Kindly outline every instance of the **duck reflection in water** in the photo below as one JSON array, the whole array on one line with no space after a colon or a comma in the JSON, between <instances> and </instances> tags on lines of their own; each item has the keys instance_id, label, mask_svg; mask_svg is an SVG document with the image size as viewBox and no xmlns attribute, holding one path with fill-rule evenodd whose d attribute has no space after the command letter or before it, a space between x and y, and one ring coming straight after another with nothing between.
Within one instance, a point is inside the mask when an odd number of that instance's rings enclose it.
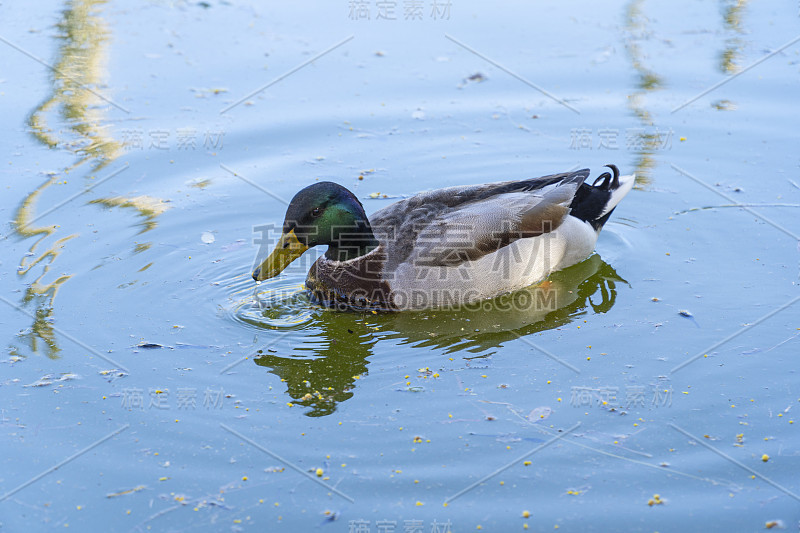
<instances>
[{"instance_id":1,"label":"duck reflection in water","mask_svg":"<svg viewBox=\"0 0 800 533\"><path fill-rule=\"evenodd\" d=\"M341 312L318 308L306 326L303 345L293 347L291 355L270 352L274 350L258 350L254 362L284 380L291 403L308 407L307 416L325 416L334 412L337 404L352 397L359 379L368 373L368 358L373 355L373 346L380 340L392 341L418 348L437 349L448 355L463 351L471 354L470 358L489 357L504 343L539 332L560 327L590 313L606 313L616 303L617 282L628 283L596 254L578 264L554 274L542 284L459 309L397 313Z\"/></svg>"}]
</instances>

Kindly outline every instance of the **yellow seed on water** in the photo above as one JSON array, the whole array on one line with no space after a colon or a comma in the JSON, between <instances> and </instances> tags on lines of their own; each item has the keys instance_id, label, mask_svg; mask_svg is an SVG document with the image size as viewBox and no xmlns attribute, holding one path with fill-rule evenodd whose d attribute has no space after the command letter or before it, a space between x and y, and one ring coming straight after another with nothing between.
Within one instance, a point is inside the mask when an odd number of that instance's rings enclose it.
<instances>
[{"instance_id":1,"label":"yellow seed on water","mask_svg":"<svg viewBox=\"0 0 800 533\"><path fill-rule=\"evenodd\" d=\"M525 518L529 518L530 516L530 512L528 510L524 510L522 513L522 516Z\"/></svg>"},{"instance_id":2,"label":"yellow seed on water","mask_svg":"<svg viewBox=\"0 0 800 533\"><path fill-rule=\"evenodd\" d=\"M324 472L322 468L317 468L315 474L316 472L317 477L322 477L322 476Z\"/></svg>"},{"instance_id":3,"label":"yellow seed on water","mask_svg":"<svg viewBox=\"0 0 800 533\"><path fill-rule=\"evenodd\" d=\"M769 456L767 454L763 454L761 459L762 459L763 462L767 462L769 460Z\"/></svg>"}]
</instances>

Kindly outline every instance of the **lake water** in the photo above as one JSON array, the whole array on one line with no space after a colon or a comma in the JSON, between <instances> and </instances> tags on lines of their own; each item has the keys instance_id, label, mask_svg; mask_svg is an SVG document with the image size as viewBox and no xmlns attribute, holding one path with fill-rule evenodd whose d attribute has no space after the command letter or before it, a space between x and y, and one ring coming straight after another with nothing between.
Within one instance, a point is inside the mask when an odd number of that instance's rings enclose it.
<instances>
[{"instance_id":1,"label":"lake water","mask_svg":"<svg viewBox=\"0 0 800 533\"><path fill-rule=\"evenodd\" d=\"M800 527L800 246L800 149L800 6L795 2L470 2L466 0L403 2L74 1L0 4L0 112L3 116L0 257L0 440L0 530L227 531L641 531L750 531ZM342 313L318 308L302 292L304 275L319 251L311 251L279 277L256 286L249 273L270 246L294 192L323 178L354 190L370 213L401 197L434 188L531 177L589 166L596 177L607 162L639 178L600 235L596 256L552 277L557 309L522 311L511 305L466 310L394 314Z\"/></svg>"}]
</instances>

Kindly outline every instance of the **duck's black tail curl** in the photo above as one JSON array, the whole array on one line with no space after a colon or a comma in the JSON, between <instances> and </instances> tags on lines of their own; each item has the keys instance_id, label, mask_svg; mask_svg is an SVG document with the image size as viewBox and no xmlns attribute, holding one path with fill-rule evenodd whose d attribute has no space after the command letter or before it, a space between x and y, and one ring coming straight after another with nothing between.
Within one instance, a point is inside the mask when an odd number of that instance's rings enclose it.
<instances>
[{"instance_id":1,"label":"duck's black tail curl","mask_svg":"<svg viewBox=\"0 0 800 533\"><path fill-rule=\"evenodd\" d=\"M596 231L600 230L607 221L616 206L632 188L635 179L633 175L620 177L620 173L617 167L612 164L605 165L613 172L605 172L596 178L591 186L584 182L578 189L570 206L572 216L589 223Z\"/></svg>"}]
</instances>

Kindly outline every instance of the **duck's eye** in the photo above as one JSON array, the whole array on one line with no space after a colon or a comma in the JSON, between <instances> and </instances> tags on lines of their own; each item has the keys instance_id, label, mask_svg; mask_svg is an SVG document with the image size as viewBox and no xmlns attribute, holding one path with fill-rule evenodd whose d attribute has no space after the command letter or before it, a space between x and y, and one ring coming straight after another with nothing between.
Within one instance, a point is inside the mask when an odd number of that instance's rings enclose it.
<instances>
[{"instance_id":1,"label":"duck's eye","mask_svg":"<svg viewBox=\"0 0 800 533\"><path fill-rule=\"evenodd\" d=\"M312 211L311 213L312 217L316 218L320 216L322 213L322 208L318 207L315 207Z\"/></svg>"}]
</instances>

